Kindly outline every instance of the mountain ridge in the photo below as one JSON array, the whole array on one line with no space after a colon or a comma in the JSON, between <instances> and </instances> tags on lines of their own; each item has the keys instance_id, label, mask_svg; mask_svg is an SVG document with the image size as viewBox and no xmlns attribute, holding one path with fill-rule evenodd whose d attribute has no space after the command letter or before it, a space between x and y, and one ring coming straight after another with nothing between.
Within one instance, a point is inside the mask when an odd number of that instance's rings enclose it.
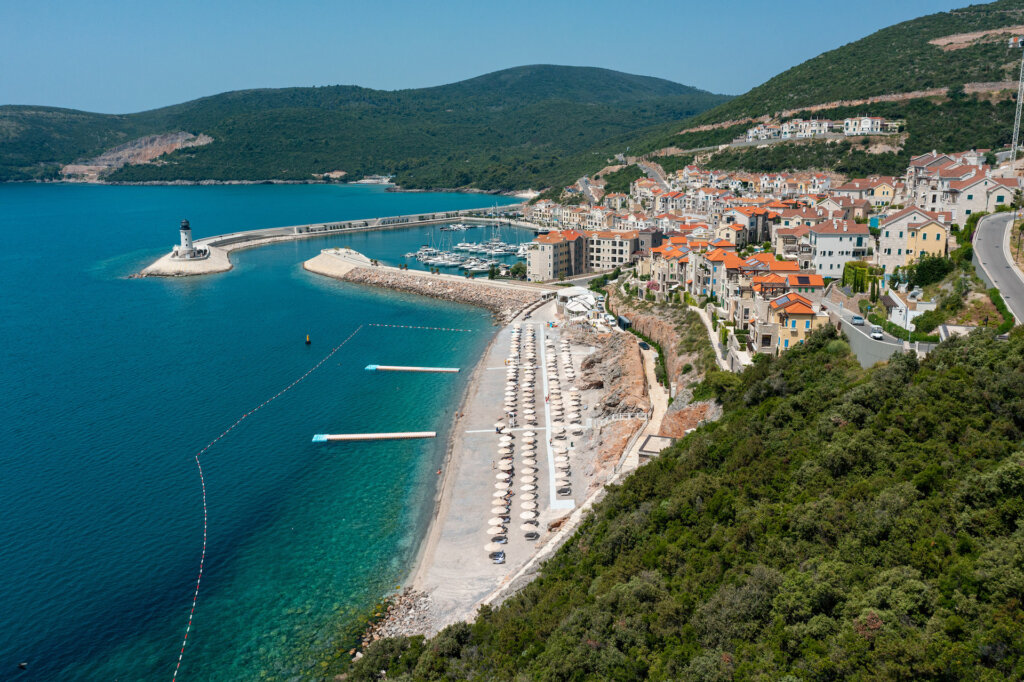
<instances>
[{"instance_id":1,"label":"mountain ridge","mask_svg":"<svg viewBox=\"0 0 1024 682\"><path fill-rule=\"evenodd\" d=\"M203 148L162 156L161 163L124 167L108 177L114 181L239 180L310 180L314 174L344 169L352 178L371 173L395 173L407 187L474 186L483 189L509 189L549 184L569 174L561 160L581 152L605 138L657 122L666 122L698 113L728 98L671 81L592 67L528 65L485 74L455 83L426 88L385 91L348 85L237 90L133 114L99 114L59 108L13 105L0 107L0 138L8 152L0 162L0 179L54 178L58 166L90 158L141 136L181 131L209 135L215 141ZM452 165L460 157L462 168Z\"/></svg>"}]
</instances>

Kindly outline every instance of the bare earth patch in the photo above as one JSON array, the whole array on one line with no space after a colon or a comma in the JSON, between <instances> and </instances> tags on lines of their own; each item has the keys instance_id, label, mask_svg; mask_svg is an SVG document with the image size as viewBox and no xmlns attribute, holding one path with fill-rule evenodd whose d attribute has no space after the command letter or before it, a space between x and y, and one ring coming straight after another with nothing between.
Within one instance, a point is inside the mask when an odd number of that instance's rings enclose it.
<instances>
[{"instance_id":1,"label":"bare earth patch","mask_svg":"<svg viewBox=\"0 0 1024 682\"><path fill-rule=\"evenodd\" d=\"M940 47L943 51L951 51L966 48L976 44L997 42L1002 38L1024 33L1024 25L1017 25L994 29L949 35L929 40L930 44Z\"/></svg>"}]
</instances>

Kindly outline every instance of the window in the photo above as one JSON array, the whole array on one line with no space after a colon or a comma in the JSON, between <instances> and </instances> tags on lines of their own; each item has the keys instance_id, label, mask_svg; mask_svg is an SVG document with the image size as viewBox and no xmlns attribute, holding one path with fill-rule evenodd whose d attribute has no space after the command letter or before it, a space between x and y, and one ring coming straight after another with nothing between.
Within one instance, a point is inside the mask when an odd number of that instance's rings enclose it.
<instances>
[{"instance_id":1,"label":"window","mask_svg":"<svg viewBox=\"0 0 1024 682\"><path fill-rule=\"evenodd\" d=\"M805 329L809 329L810 327L810 321L808 320L806 321L805 322Z\"/></svg>"},{"instance_id":2,"label":"window","mask_svg":"<svg viewBox=\"0 0 1024 682\"><path fill-rule=\"evenodd\" d=\"M996 199L997 203L1002 203L1006 200L1005 199L1004 195L997 195Z\"/></svg>"},{"instance_id":3,"label":"window","mask_svg":"<svg viewBox=\"0 0 1024 682\"><path fill-rule=\"evenodd\" d=\"M968 199L966 200L973 200L973 196L972 194L968 194L966 198Z\"/></svg>"},{"instance_id":4,"label":"window","mask_svg":"<svg viewBox=\"0 0 1024 682\"><path fill-rule=\"evenodd\" d=\"M784 347L788 349L789 340L787 339L785 339L784 342Z\"/></svg>"},{"instance_id":5,"label":"window","mask_svg":"<svg viewBox=\"0 0 1024 682\"><path fill-rule=\"evenodd\" d=\"M797 323L797 321L796 320L792 320L791 328L796 329Z\"/></svg>"},{"instance_id":6,"label":"window","mask_svg":"<svg viewBox=\"0 0 1024 682\"><path fill-rule=\"evenodd\" d=\"M889 238L890 234L889 236L889 232L888 229L885 233L885 237L888 238Z\"/></svg>"},{"instance_id":7,"label":"window","mask_svg":"<svg viewBox=\"0 0 1024 682\"><path fill-rule=\"evenodd\" d=\"M965 211L966 216L967 215L969 215L973 212L969 209Z\"/></svg>"}]
</instances>

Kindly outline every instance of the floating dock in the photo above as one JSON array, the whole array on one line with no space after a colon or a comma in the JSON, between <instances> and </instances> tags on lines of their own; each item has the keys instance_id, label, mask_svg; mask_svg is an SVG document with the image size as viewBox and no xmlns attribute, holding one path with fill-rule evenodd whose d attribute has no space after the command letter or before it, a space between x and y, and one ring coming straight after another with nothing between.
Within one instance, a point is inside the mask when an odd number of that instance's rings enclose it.
<instances>
[{"instance_id":1,"label":"floating dock","mask_svg":"<svg viewBox=\"0 0 1024 682\"><path fill-rule=\"evenodd\" d=\"M408 372L441 373L458 373L461 368L429 367L401 366L378 365L372 364L365 367L365 371L385 371Z\"/></svg>"},{"instance_id":2,"label":"floating dock","mask_svg":"<svg viewBox=\"0 0 1024 682\"><path fill-rule=\"evenodd\" d=\"M359 441L382 440L421 439L422 438L436 438L436 432L432 431L425 431L421 432L404 432L382 433L348 434L315 434L311 441L315 443L321 443L331 441Z\"/></svg>"}]
</instances>

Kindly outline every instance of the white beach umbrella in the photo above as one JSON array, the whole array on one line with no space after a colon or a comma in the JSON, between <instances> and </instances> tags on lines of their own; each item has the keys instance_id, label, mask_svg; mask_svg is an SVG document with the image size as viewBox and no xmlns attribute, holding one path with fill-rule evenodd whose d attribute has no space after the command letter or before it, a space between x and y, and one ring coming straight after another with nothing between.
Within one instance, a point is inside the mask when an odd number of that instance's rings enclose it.
<instances>
[{"instance_id":1,"label":"white beach umbrella","mask_svg":"<svg viewBox=\"0 0 1024 682\"><path fill-rule=\"evenodd\" d=\"M536 485L530 484L523 484L525 485L521 485L519 489L523 492L531 492L537 489Z\"/></svg>"},{"instance_id":2,"label":"white beach umbrella","mask_svg":"<svg viewBox=\"0 0 1024 682\"><path fill-rule=\"evenodd\" d=\"M499 442L504 443L510 443L515 439L510 435L503 435L499 437Z\"/></svg>"},{"instance_id":3,"label":"white beach umbrella","mask_svg":"<svg viewBox=\"0 0 1024 682\"><path fill-rule=\"evenodd\" d=\"M536 466L537 463L536 460L531 457L525 457L522 461L522 463L526 466L532 466L530 467Z\"/></svg>"},{"instance_id":4,"label":"white beach umbrella","mask_svg":"<svg viewBox=\"0 0 1024 682\"><path fill-rule=\"evenodd\" d=\"M557 478L555 481L556 487L566 487L571 485L570 479L566 478Z\"/></svg>"},{"instance_id":5,"label":"white beach umbrella","mask_svg":"<svg viewBox=\"0 0 1024 682\"><path fill-rule=\"evenodd\" d=\"M502 544L491 542L484 546L486 552L493 553L502 552L504 548Z\"/></svg>"},{"instance_id":6,"label":"white beach umbrella","mask_svg":"<svg viewBox=\"0 0 1024 682\"><path fill-rule=\"evenodd\" d=\"M493 497L492 504L494 501L501 500L506 497L507 493L506 490L497 490L493 493Z\"/></svg>"},{"instance_id":7,"label":"white beach umbrella","mask_svg":"<svg viewBox=\"0 0 1024 682\"><path fill-rule=\"evenodd\" d=\"M565 456L557 456L555 457L554 458L554 462L557 463L568 463L569 459Z\"/></svg>"},{"instance_id":8,"label":"white beach umbrella","mask_svg":"<svg viewBox=\"0 0 1024 682\"><path fill-rule=\"evenodd\" d=\"M495 489L503 490L507 490L509 487L508 483L502 482L498 482L494 484Z\"/></svg>"},{"instance_id":9,"label":"white beach umbrella","mask_svg":"<svg viewBox=\"0 0 1024 682\"><path fill-rule=\"evenodd\" d=\"M537 473L537 469L532 467L524 467L521 472L521 473L529 475L534 475Z\"/></svg>"},{"instance_id":10,"label":"white beach umbrella","mask_svg":"<svg viewBox=\"0 0 1024 682\"><path fill-rule=\"evenodd\" d=\"M500 481L507 481L512 476L508 473L502 472L498 472L500 473L495 474L495 478Z\"/></svg>"},{"instance_id":11,"label":"white beach umbrella","mask_svg":"<svg viewBox=\"0 0 1024 682\"><path fill-rule=\"evenodd\" d=\"M539 514L535 511L524 511L520 513L520 519L535 519Z\"/></svg>"},{"instance_id":12,"label":"white beach umbrella","mask_svg":"<svg viewBox=\"0 0 1024 682\"><path fill-rule=\"evenodd\" d=\"M536 493L522 493L519 495L519 499L524 501L533 500L537 497Z\"/></svg>"},{"instance_id":13,"label":"white beach umbrella","mask_svg":"<svg viewBox=\"0 0 1024 682\"><path fill-rule=\"evenodd\" d=\"M502 471L509 471L513 469L513 463L510 461L506 462L499 463L498 468Z\"/></svg>"},{"instance_id":14,"label":"white beach umbrella","mask_svg":"<svg viewBox=\"0 0 1024 682\"><path fill-rule=\"evenodd\" d=\"M531 436L527 436L522 438L521 437L521 441L526 444L531 444L536 443L536 438L535 438Z\"/></svg>"},{"instance_id":15,"label":"white beach umbrella","mask_svg":"<svg viewBox=\"0 0 1024 682\"><path fill-rule=\"evenodd\" d=\"M521 501L520 504L521 509L528 510L536 510L538 505L535 501Z\"/></svg>"},{"instance_id":16,"label":"white beach umbrella","mask_svg":"<svg viewBox=\"0 0 1024 682\"><path fill-rule=\"evenodd\" d=\"M536 522L525 522L520 525L520 530L530 533L536 534L539 527Z\"/></svg>"},{"instance_id":17,"label":"white beach umbrella","mask_svg":"<svg viewBox=\"0 0 1024 682\"><path fill-rule=\"evenodd\" d=\"M489 519L488 524L490 526L503 526L506 522L503 518L496 516Z\"/></svg>"},{"instance_id":18,"label":"white beach umbrella","mask_svg":"<svg viewBox=\"0 0 1024 682\"><path fill-rule=\"evenodd\" d=\"M491 513L496 515L500 515L507 516L508 514L508 507L498 506L494 506L496 507L492 507Z\"/></svg>"},{"instance_id":19,"label":"white beach umbrella","mask_svg":"<svg viewBox=\"0 0 1024 682\"><path fill-rule=\"evenodd\" d=\"M536 483L537 477L533 475L521 475L519 479L520 483Z\"/></svg>"},{"instance_id":20,"label":"white beach umbrella","mask_svg":"<svg viewBox=\"0 0 1024 682\"><path fill-rule=\"evenodd\" d=\"M577 393L581 390L575 386L570 388L570 391L574 393Z\"/></svg>"},{"instance_id":21,"label":"white beach umbrella","mask_svg":"<svg viewBox=\"0 0 1024 682\"><path fill-rule=\"evenodd\" d=\"M488 535L493 536L503 536L507 534L506 528L502 526L492 526L487 529Z\"/></svg>"},{"instance_id":22,"label":"white beach umbrella","mask_svg":"<svg viewBox=\"0 0 1024 682\"><path fill-rule=\"evenodd\" d=\"M522 435L526 437L536 437L537 433L531 430L526 430Z\"/></svg>"}]
</instances>

